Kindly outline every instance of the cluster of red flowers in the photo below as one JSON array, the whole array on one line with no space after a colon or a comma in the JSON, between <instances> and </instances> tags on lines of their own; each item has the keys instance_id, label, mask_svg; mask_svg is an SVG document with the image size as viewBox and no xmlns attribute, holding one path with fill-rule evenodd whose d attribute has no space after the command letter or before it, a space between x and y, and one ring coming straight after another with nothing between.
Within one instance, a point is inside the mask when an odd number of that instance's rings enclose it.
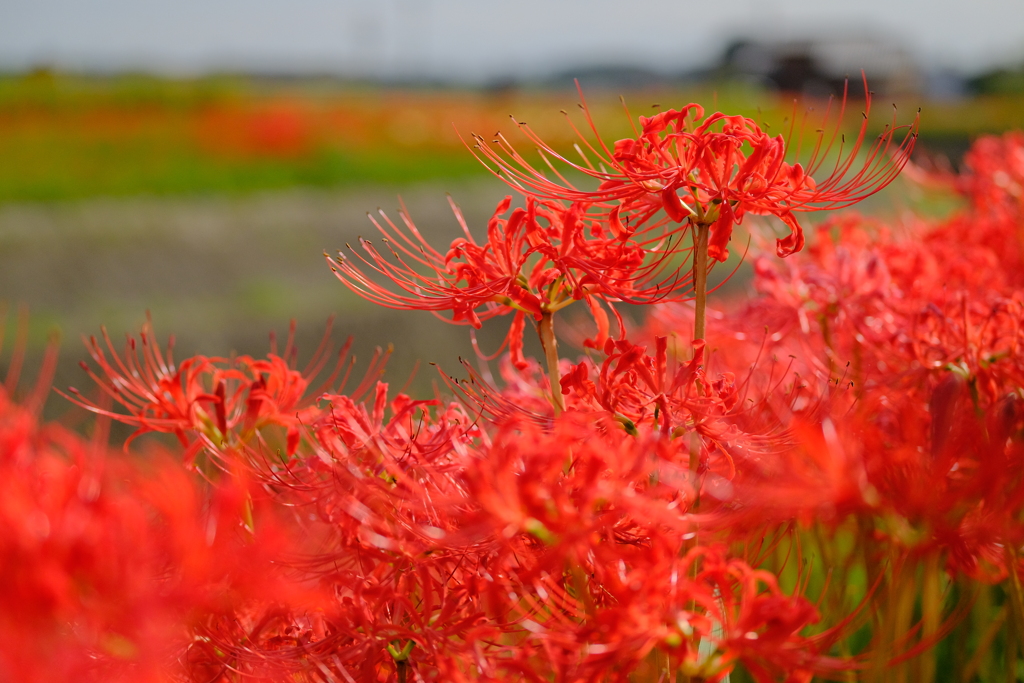
<instances>
[{"instance_id":1,"label":"cluster of red flowers","mask_svg":"<svg viewBox=\"0 0 1024 683\"><path fill-rule=\"evenodd\" d=\"M148 327L119 354L108 337L88 343L95 390L67 396L101 417L92 441L38 421L39 395L17 405L0 391L0 511L8 530L0 536L0 676L19 680L159 678L199 681L723 681L739 669L758 681L840 678L934 680L936 663L930 653L994 585L999 589L992 622L1023 625L1005 637L993 630L971 641L972 655L956 666L967 681L996 654L1013 671L1024 622L1020 553L1024 539L1024 356L1024 301L1020 294L1024 137L983 138L967 156L964 175L945 179L966 197L962 210L939 223L910 218L895 226L849 214L822 223L805 251L795 212L844 207L887 185L907 162L915 127L898 143L888 127L862 160L863 126L851 151L823 133L805 166L786 158L787 139L769 137L751 120L704 112L693 105L641 120L636 139L583 144L599 159L569 166L599 181L592 191L549 180L503 141L480 152L525 199L521 207L502 201L479 244L456 208L464 233L444 254L429 247L403 212L404 228L381 221L394 260L363 243L365 257L331 259L341 282L382 305L434 311L474 326L503 313L515 314L498 378L467 364L468 380L447 379L451 395L419 400L389 390L376 357L356 388L344 390L351 367L343 348L332 370L326 342L299 372L292 343L262 359L193 357L177 364ZM711 310L705 335L699 282L725 254L734 227L746 214L776 216L791 230L771 254L754 257L754 298ZM111 418L177 440L178 462L108 453L102 424ZM558 356L554 314L582 299L598 325L576 362ZM645 323L630 331L614 306L657 302ZM529 321L536 323L546 362L524 357L522 337ZM547 159L566 160L534 138Z\"/></svg>"},{"instance_id":2,"label":"cluster of red flowers","mask_svg":"<svg viewBox=\"0 0 1024 683\"><path fill-rule=\"evenodd\" d=\"M17 371L0 388L0 548L0 679L42 683L61 680L106 681L164 681L169 667L194 648L193 628L213 615L233 611L240 600L261 599L270 593L294 597L307 590L282 576L274 565L289 546L287 522L244 476L227 477L205 487L182 466L179 453L150 447L144 462L107 448L109 423L99 423L90 439L53 423L41 422L39 413L49 388L54 356L51 351L35 389L16 402ZM239 533L237 520L251 517L257 509L265 520L260 528ZM11 369L20 367L17 352Z\"/></svg>"}]
</instances>

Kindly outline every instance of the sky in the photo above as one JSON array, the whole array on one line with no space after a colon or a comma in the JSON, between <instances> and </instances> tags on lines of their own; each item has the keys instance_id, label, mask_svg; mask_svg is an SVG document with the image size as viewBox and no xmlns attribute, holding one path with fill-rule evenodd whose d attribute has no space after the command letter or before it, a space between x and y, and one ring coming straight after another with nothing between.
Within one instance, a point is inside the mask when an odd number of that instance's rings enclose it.
<instances>
[{"instance_id":1,"label":"sky","mask_svg":"<svg viewBox=\"0 0 1024 683\"><path fill-rule=\"evenodd\" d=\"M877 36L901 44L925 69L969 72L1024 63L1024 0L860 0L852 3L823 0L663 0L516 0L195 0L0 0L0 69L17 70L43 64L83 70L144 70L183 75L226 70L277 72L326 72L355 77L426 78L471 82L542 76L591 65L628 65L675 73L715 64L728 41L738 38Z\"/></svg>"}]
</instances>

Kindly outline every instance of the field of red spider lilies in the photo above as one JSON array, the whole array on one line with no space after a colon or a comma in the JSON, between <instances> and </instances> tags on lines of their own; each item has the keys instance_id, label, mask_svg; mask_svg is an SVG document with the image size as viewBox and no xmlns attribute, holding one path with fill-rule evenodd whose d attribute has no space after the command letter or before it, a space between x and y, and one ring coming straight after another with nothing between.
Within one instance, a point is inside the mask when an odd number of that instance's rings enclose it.
<instances>
[{"instance_id":1,"label":"field of red spider lilies","mask_svg":"<svg viewBox=\"0 0 1024 683\"><path fill-rule=\"evenodd\" d=\"M822 121L773 138L750 119L686 107L640 118L630 139L602 142L584 109L576 156L563 156L523 125L540 158L499 138L477 140L476 156L511 188L478 241L452 202L465 231L447 246L429 244L406 214L375 219L382 234L327 259L343 285L383 307L428 311L474 329L511 316L504 354L443 369L436 394L412 397L385 381L383 354L356 369L327 336L307 367L298 367L291 337L264 356L177 358L149 324L124 345L102 335L88 344L88 384L60 394L93 414L94 423L76 431L40 417L55 360L49 355L35 383L21 377L23 345L15 340L0 398L0 679L15 681L372 681L701 682L722 681L1016 681L1024 674L1024 355L1024 134L979 138L958 175L909 165L918 123L894 120L880 136L867 135L871 97L834 102ZM886 224L849 208L903 173L938 192L961 195L960 210L940 220L906 215ZM752 227L755 296L725 305L708 290L708 274L725 262L739 223ZM126 444L109 444L112 420L136 428ZM522 340L536 333L543 357L528 357ZM640 324L621 316L623 304L647 309ZM865 121L858 133L840 133L843 118ZM767 217L781 221L787 234L774 240ZM825 219L803 231L810 211Z\"/></svg>"}]
</instances>

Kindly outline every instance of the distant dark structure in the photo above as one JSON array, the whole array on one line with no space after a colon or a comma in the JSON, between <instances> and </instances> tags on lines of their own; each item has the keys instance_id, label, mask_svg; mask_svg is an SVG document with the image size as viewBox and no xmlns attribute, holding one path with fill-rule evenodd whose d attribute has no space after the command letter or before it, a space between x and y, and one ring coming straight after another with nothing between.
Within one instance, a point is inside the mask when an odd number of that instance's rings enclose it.
<instances>
[{"instance_id":1,"label":"distant dark structure","mask_svg":"<svg viewBox=\"0 0 1024 683\"><path fill-rule=\"evenodd\" d=\"M850 80L850 94L856 96L860 91L861 70L866 74L871 90L880 93L919 92L923 85L922 73L908 53L897 44L870 37L845 37L847 38L771 41L737 40L728 47L719 68L720 76L750 79L783 91L813 96L841 95L846 78Z\"/></svg>"}]
</instances>

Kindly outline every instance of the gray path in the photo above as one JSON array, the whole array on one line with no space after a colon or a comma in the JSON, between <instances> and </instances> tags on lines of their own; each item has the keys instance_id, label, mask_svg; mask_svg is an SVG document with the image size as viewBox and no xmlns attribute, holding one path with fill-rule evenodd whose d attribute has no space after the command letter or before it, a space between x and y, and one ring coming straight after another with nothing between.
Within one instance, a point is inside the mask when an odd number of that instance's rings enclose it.
<instances>
[{"instance_id":1,"label":"gray path","mask_svg":"<svg viewBox=\"0 0 1024 683\"><path fill-rule=\"evenodd\" d=\"M32 346L37 354L49 330L58 326L64 337L58 386L84 383L76 362L85 355L78 339L105 325L116 339L139 329L147 309L151 310L159 338L176 335L180 357L191 354L265 353L270 329L284 335L290 318L298 320L301 358L312 352L330 314L337 314L335 338L355 335L357 356L365 360L376 345L395 344L389 375L393 383L403 384L417 357L456 370L458 355L471 353L466 328L442 324L427 313L387 311L351 295L332 275L321 256L374 231L365 214L379 206L397 216L397 195L401 193L419 227L441 249L460 233L448 207L444 191L450 191L482 236L486 220L506 189L494 180L478 183L332 191L298 190L237 197L99 199L65 204L23 204L0 206L0 302L28 305L32 313ZM419 371L418 389L427 391L436 371L426 366ZM502 334L499 322L484 331L495 344ZM7 360L6 350L0 357L0 373Z\"/></svg>"}]
</instances>

